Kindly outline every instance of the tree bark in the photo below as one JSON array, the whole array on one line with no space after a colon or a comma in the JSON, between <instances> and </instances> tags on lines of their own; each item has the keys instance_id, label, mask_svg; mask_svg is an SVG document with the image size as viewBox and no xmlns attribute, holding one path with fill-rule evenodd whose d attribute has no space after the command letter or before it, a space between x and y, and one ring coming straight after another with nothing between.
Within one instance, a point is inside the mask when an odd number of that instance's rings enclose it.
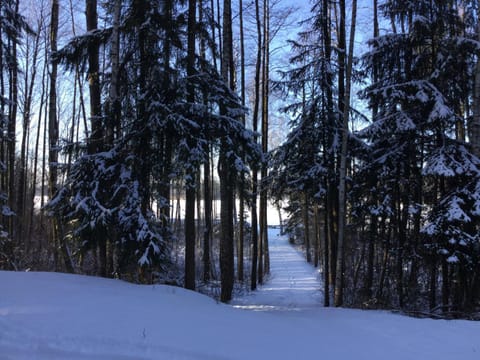
<instances>
[{"instance_id":1,"label":"tree bark","mask_svg":"<svg viewBox=\"0 0 480 360\"><path fill-rule=\"evenodd\" d=\"M352 21L350 31L350 35L348 57L346 71L346 80L344 102L343 110L342 137L340 160L339 189L339 214L337 259L336 270L335 297L335 306L343 306L344 270L344 251L346 223L346 177L348 136L349 132L348 128L350 108L350 97L354 47L356 19L357 1L352 0ZM345 0L340 0L341 12L341 17L345 19ZM345 26L345 20L342 20L343 26Z\"/></svg>"},{"instance_id":2,"label":"tree bark","mask_svg":"<svg viewBox=\"0 0 480 360\"><path fill-rule=\"evenodd\" d=\"M325 185L327 192L325 199L324 251L324 306L330 306L330 291L334 276L334 246L336 230L335 229L336 224L335 203L336 181L332 179L335 169L334 153L332 148L333 136L331 131L326 131L324 142L324 147L328 150L327 159L328 176L325 181ZM330 0L322 0L322 32L324 43L325 64L322 70L326 75L326 100L328 123L333 130L335 119L333 100L333 80L332 75L328 68L331 64L332 47L331 40L331 25Z\"/></svg>"},{"instance_id":3,"label":"tree bark","mask_svg":"<svg viewBox=\"0 0 480 360\"><path fill-rule=\"evenodd\" d=\"M251 210L252 222L252 247L251 290L255 290L257 286L257 281L259 277L258 266L258 255L259 247L258 230L257 213L258 169L257 165L253 165L252 174L252 206ZM255 8L257 31L257 51L255 71L255 85L254 106L252 118L252 125L254 133L258 133L258 124L260 97L260 73L262 57L262 42L260 12L259 0L255 0Z\"/></svg>"},{"instance_id":4,"label":"tree bark","mask_svg":"<svg viewBox=\"0 0 480 360\"><path fill-rule=\"evenodd\" d=\"M32 219L29 225L28 234L28 238L33 231L34 217L34 207L37 184L37 167L39 160L39 149L40 139L42 134L41 130L43 113L47 90L46 80L47 68L48 66L46 57L43 65L41 85L40 105L38 115L37 133L36 137L34 153L33 167L32 186L31 184L32 189L30 201L30 219ZM42 217L39 220L40 224L42 221ZM46 128L45 121L43 127ZM38 243L41 245L41 242Z\"/></svg>"},{"instance_id":5,"label":"tree bark","mask_svg":"<svg viewBox=\"0 0 480 360\"><path fill-rule=\"evenodd\" d=\"M88 141L88 154L94 154L103 151L104 145L102 113L101 108L101 98L99 72L99 47L98 43L91 41L88 46L88 71L87 76L89 84L90 102L90 111L91 135ZM95 234L98 253L98 276L107 277L107 243L105 232L95 228ZM97 7L97 0L86 0L86 28L87 32L91 32L97 30L98 26Z\"/></svg>"},{"instance_id":6,"label":"tree bark","mask_svg":"<svg viewBox=\"0 0 480 360\"><path fill-rule=\"evenodd\" d=\"M100 80L99 77L99 47L98 43L91 41L88 46L88 71L87 76L89 84L90 100L90 111L91 133L88 145L90 154L94 154L103 150L103 127L101 105ZM86 29L88 33L98 29L97 4L97 0L86 0Z\"/></svg>"},{"instance_id":7,"label":"tree bark","mask_svg":"<svg viewBox=\"0 0 480 360\"><path fill-rule=\"evenodd\" d=\"M211 182L210 159L210 150L209 141L207 141L204 150L206 155L203 167L203 172L204 176L203 181L204 207L204 220L203 243L203 280L206 284L210 280L211 270L211 260L210 258L212 230L212 199ZM204 37L201 37L200 44L200 55L203 60L206 61L206 42ZM199 22L202 23L204 21L203 0L199 0ZM206 120L203 127L206 134L206 138L210 141L210 134L208 120ZM204 91L203 98L203 103L206 109L208 103L207 95ZM214 38L214 31L211 36ZM213 11L213 5L211 10ZM209 117L205 116L206 119Z\"/></svg>"},{"instance_id":8,"label":"tree bark","mask_svg":"<svg viewBox=\"0 0 480 360\"><path fill-rule=\"evenodd\" d=\"M374 259L375 255L375 242L377 231L377 216L372 214L371 216L369 237L367 241L368 243L367 266L365 282L365 296L368 300L372 297L373 291ZM378 9L378 0L373 0L373 23L374 27L373 32L373 37L375 38L379 36ZM378 104L374 103L372 106L372 116L374 120L378 113ZM372 176L370 183L370 188L373 188L377 186L377 181L376 176ZM373 83L376 83L378 79L378 71L375 65L373 72ZM377 196L375 191L372 191L372 202L375 206L377 203Z\"/></svg>"},{"instance_id":9,"label":"tree bark","mask_svg":"<svg viewBox=\"0 0 480 360\"><path fill-rule=\"evenodd\" d=\"M221 214L220 266L221 274L221 302L227 302L231 300L234 281L234 249L233 242L234 238L233 223L234 189L233 182L232 170L227 158L227 144L222 140L218 164L218 172L220 180ZM232 86L231 71L232 57L232 23L231 0L224 0L223 7L223 33L222 37L223 41L221 69L221 74L226 83ZM221 108L220 112L225 114L225 109Z\"/></svg>"},{"instance_id":10,"label":"tree bark","mask_svg":"<svg viewBox=\"0 0 480 360\"><path fill-rule=\"evenodd\" d=\"M320 239L320 233L319 214L319 210L318 206L315 202L314 205L314 236L315 234L314 240L315 238L314 247L314 256L313 263L315 268L319 267L320 251L321 242Z\"/></svg>"},{"instance_id":11,"label":"tree bark","mask_svg":"<svg viewBox=\"0 0 480 360\"><path fill-rule=\"evenodd\" d=\"M15 183L16 174L15 173L15 159L16 155L15 151L16 147L16 122L18 107L18 67L15 62L9 69L9 110L7 136L7 146L8 160L7 164L8 184L8 200L10 209L14 211L18 211L16 208L16 201L17 197ZM17 40L8 35L8 41L7 48L10 50L13 61L17 61ZM9 219L9 232L14 239L18 240L15 227L16 217L10 216ZM19 7L19 1L15 1L15 13L18 13Z\"/></svg>"},{"instance_id":12,"label":"tree bark","mask_svg":"<svg viewBox=\"0 0 480 360\"><path fill-rule=\"evenodd\" d=\"M57 69L57 64L52 61L50 73L49 112L49 124L48 128L49 142L49 154L48 158L49 162L49 193L51 199L57 191L57 173L58 151L58 123L56 109L56 91ZM53 54L57 50L57 39L58 27L59 5L58 0L52 0L50 31L50 49ZM55 268L59 270L59 258L58 251L59 243L56 218L51 220L51 241L54 251L54 258Z\"/></svg>"},{"instance_id":13,"label":"tree bark","mask_svg":"<svg viewBox=\"0 0 480 360\"><path fill-rule=\"evenodd\" d=\"M59 125L57 115L57 96L56 91L57 71L58 71L56 62L52 62L50 76L49 111L49 187L50 199L58 192L58 155ZM54 259L56 269L59 269L59 257L63 256L65 268L67 272L73 273L74 269L68 249L62 235L63 235L61 219L52 218L51 223L51 242L54 247ZM50 29L50 49L53 54L57 51L57 40L59 21L59 4L58 0L52 0L51 20Z\"/></svg>"},{"instance_id":14,"label":"tree bark","mask_svg":"<svg viewBox=\"0 0 480 360\"><path fill-rule=\"evenodd\" d=\"M190 172L189 178L186 182L186 199L185 230L185 288L195 290L195 242L196 238L195 219L195 198L196 188L195 183L196 175ZM192 107L195 101L195 89L191 79L194 75L195 57L195 38L196 16L196 0L189 0L188 4L188 27L187 50L187 75L188 79L187 92L187 101ZM190 143L190 147L195 146L189 138Z\"/></svg>"},{"instance_id":15,"label":"tree bark","mask_svg":"<svg viewBox=\"0 0 480 360\"><path fill-rule=\"evenodd\" d=\"M270 20L269 17L270 11L269 4L269 0L264 0L263 25L264 30L263 35L263 61L262 82L263 86L262 99L262 153L266 156L268 152L268 139L269 117L269 56L269 41L269 24ZM262 261L263 256L263 265L262 269L265 274L268 274L270 265L269 261L268 232L267 207L267 191L265 185L267 174L267 163L262 163L261 178L260 209L260 235L262 247L261 255L259 260Z\"/></svg>"},{"instance_id":16,"label":"tree bark","mask_svg":"<svg viewBox=\"0 0 480 360\"><path fill-rule=\"evenodd\" d=\"M160 186L159 195L166 204L170 204L171 182L169 178L172 168L172 161L173 145L167 134L162 134L160 142L161 173L162 183ZM165 68L163 82L163 87L166 91L167 96L165 101L168 103L175 101L172 89L172 70L170 65L172 54L172 48L171 41L168 40L163 42L163 65ZM163 4L163 13L166 28L172 28L173 6L172 0L166 0ZM170 209L168 205L160 210L161 212L163 224L167 227L170 220ZM171 37L172 33L167 35Z\"/></svg>"},{"instance_id":17,"label":"tree bark","mask_svg":"<svg viewBox=\"0 0 480 360\"><path fill-rule=\"evenodd\" d=\"M106 113L107 117L105 133L105 143L106 147L110 148L113 146L115 135L115 129L119 126L120 116L120 109L118 89L120 59L119 55L120 49L119 45L120 41L120 23L122 0L115 0L115 4L113 16L113 21L110 52L111 70L111 75L107 105Z\"/></svg>"},{"instance_id":18,"label":"tree bark","mask_svg":"<svg viewBox=\"0 0 480 360\"><path fill-rule=\"evenodd\" d=\"M21 156L20 163L18 167L20 172L18 176L18 184L17 191L18 195L17 204L17 212L18 222L17 233L19 240L24 242L27 249L28 247L30 237L28 231L29 225L32 221L32 217L27 217L26 209L25 208L28 188L27 183L27 168L28 138L31 120L31 110L33 99L33 94L37 70L37 61L39 52L40 40L40 31L38 31L35 37L33 49L31 69L25 69L25 87L28 91L25 98L25 102L23 112L23 129L21 149ZM31 71L30 77L28 77L28 71Z\"/></svg>"},{"instance_id":19,"label":"tree bark","mask_svg":"<svg viewBox=\"0 0 480 360\"><path fill-rule=\"evenodd\" d=\"M475 69L474 87L473 102L473 118L471 122L470 129L470 142L471 142L474 154L478 157L480 157L480 57L477 57L477 61ZM480 40L480 21L477 21L477 36L477 40ZM477 20L480 15L480 7L477 7Z\"/></svg>"},{"instance_id":20,"label":"tree bark","mask_svg":"<svg viewBox=\"0 0 480 360\"><path fill-rule=\"evenodd\" d=\"M244 238L245 216L245 179L243 173L241 176L239 194L239 228L238 241L237 264L237 268L238 280L243 283L244 279ZM243 12L243 0L239 0L240 42L240 89L242 106L245 106L246 97L245 92L245 60L244 35ZM242 116L242 122L245 127L245 116Z\"/></svg>"},{"instance_id":21,"label":"tree bark","mask_svg":"<svg viewBox=\"0 0 480 360\"><path fill-rule=\"evenodd\" d=\"M303 206L303 214L304 236L304 241L306 253L306 258L308 263L312 263L311 254L311 250L310 231L309 210L309 198L307 193L304 193Z\"/></svg>"}]
</instances>

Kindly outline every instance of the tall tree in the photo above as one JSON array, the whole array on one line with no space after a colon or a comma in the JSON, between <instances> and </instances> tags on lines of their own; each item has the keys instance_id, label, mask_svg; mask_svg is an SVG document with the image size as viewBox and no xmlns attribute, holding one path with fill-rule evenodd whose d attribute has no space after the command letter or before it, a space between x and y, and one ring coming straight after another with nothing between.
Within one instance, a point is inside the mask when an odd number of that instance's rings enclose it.
<instances>
[{"instance_id":1,"label":"tall tree","mask_svg":"<svg viewBox=\"0 0 480 360\"><path fill-rule=\"evenodd\" d=\"M346 80L344 100L342 108L342 134L340 158L339 181L339 208L338 235L338 254L336 268L336 272L337 276L335 284L335 306L341 306L343 302L344 274L345 239L347 215L346 206L346 193L347 189L346 185L347 169L347 150L349 132L350 97L352 78L353 56L355 37L357 1L353 0L352 5L352 16L350 28L349 48L347 54L348 58L346 66L345 76ZM345 18L345 0L340 0L341 16ZM340 22L345 26L345 20ZM346 49L340 49L341 52ZM341 33L345 33L344 29Z\"/></svg>"},{"instance_id":2,"label":"tall tree","mask_svg":"<svg viewBox=\"0 0 480 360\"><path fill-rule=\"evenodd\" d=\"M480 58L478 56L475 69L473 101L473 118L470 127L470 137L476 157L480 157ZM477 21L477 40L480 40L480 21ZM480 6L477 6L477 20L480 13Z\"/></svg>"},{"instance_id":3,"label":"tall tree","mask_svg":"<svg viewBox=\"0 0 480 360\"><path fill-rule=\"evenodd\" d=\"M270 88L269 84L270 80L269 72L270 46L270 6L268 0L264 0L263 13L263 53L262 76L262 152L267 155L268 149L269 108L269 96ZM263 163L261 171L261 183L262 183L260 195L260 252L259 261L262 262L259 266L259 279L263 278L263 273L268 274L269 270L268 235L267 212L267 192L265 184L267 177L267 164Z\"/></svg>"},{"instance_id":4,"label":"tall tree","mask_svg":"<svg viewBox=\"0 0 480 360\"><path fill-rule=\"evenodd\" d=\"M186 198L185 229L185 288L195 290L195 242L196 238L195 233L195 197L196 187L195 183L196 177L195 172L191 171L186 181ZM188 7L187 64L187 101L193 108L195 101L195 88L192 81L195 71L195 43L196 21L196 0L189 0ZM195 146L191 141L189 147Z\"/></svg>"},{"instance_id":5,"label":"tall tree","mask_svg":"<svg viewBox=\"0 0 480 360\"><path fill-rule=\"evenodd\" d=\"M213 228L212 215L212 198L211 175L210 152L210 143L207 141L204 146L206 156L203 168L203 176L204 214L203 250L203 281L207 283L210 279L211 271L211 259L210 254L211 250L212 226ZM206 46L207 40L204 35L200 40L200 56L203 62L207 62L206 53ZM204 18L204 4L203 0L199 0L199 22L203 24ZM210 140L210 135L208 119L206 118L203 123L206 138ZM208 95L205 89L202 94L204 106L208 107ZM215 38L214 23L213 19L208 19L211 24L212 38ZM214 17L213 10L214 12L213 0L210 4L211 17ZM214 69L216 61L215 51L213 50ZM205 63L202 67L202 71L203 73L206 69Z\"/></svg>"},{"instance_id":6,"label":"tall tree","mask_svg":"<svg viewBox=\"0 0 480 360\"><path fill-rule=\"evenodd\" d=\"M48 127L49 149L48 153L49 167L49 188L50 198L54 197L58 191L59 152L59 121L57 115L57 84L58 64L54 60L51 65L50 73L49 96ZM60 269L60 257L63 257L65 268L67 272L74 272L74 268L69 251L63 237L62 225L61 220L53 217L51 221L50 236L52 245L54 249L55 268ZM50 49L52 54L56 53L57 49L57 42L59 22L59 4L58 0L52 0L51 7L50 34Z\"/></svg>"},{"instance_id":7,"label":"tall tree","mask_svg":"<svg viewBox=\"0 0 480 360\"><path fill-rule=\"evenodd\" d=\"M451 299L450 287L453 277L463 277L465 267L475 255L456 245L476 242L471 237L476 216L472 212L471 203L465 200L464 195L476 198L475 192L465 177L477 178L478 160L470 151L462 139L456 137L458 123L462 118L462 107L458 104L473 92L471 78L473 49L467 35L459 32L460 16L448 1L406 3L402 8L394 1L388 1L382 7L384 15L395 23L394 32L370 40L371 51L365 57L369 72L375 72L377 80L365 90L371 104L380 104L372 125L367 127L361 134L368 138L371 145L372 156L368 165L378 176L377 194L385 199L380 214L378 206L372 207L372 214L386 216L389 220L386 266L393 268L396 306L406 307L412 291L406 289L418 275L417 254L421 252L429 269L431 294L435 294L439 269L442 279L443 305L447 306ZM425 205L431 210L424 213L421 207ZM431 295L431 306L435 305L435 296Z\"/></svg>"},{"instance_id":8,"label":"tall tree","mask_svg":"<svg viewBox=\"0 0 480 360\"><path fill-rule=\"evenodd\" d=\"M32 113L33 100L36 76L40 47L40 30L33 38L33 43L31 46L29 37L27 37L25 45L26 49L24 56L25 56L24 88L22 119L22 134L20 152L20 160L18 166L18 181L16 190L17 196L16 206L17 218L17 224L16 233L19 244L23 242L28 243L28 237L27 230L31 221L27 216L26 209L26 201L28 188L27 183L27 177L28 165L27 161L28 143Z\"/></svg>"},{"instance_id":9,"label":"tall tree","mask_svg":"<svg viewBox=\"0 0 480 360\"><path fill-rule=\"evenodd\" d=\"M16 129L18 105L18 96L19 90L18 85L18 76L19 72L17 60L17 47L18 43L17 34L14 32L7 37L8 41L7 45L11 56L10 61L13 61L13 66L10 66L8 74L9 93L8 112L8 120L7 133L8 141L7 145L8 161L8 200L11 208L16 210L16 206L15 202L17 197L15 183L15 171L16 155L15 151L16 145ZM19 9L19 0L8 1L6 6L9 6L13 16L17 16ZM13 220L10 225L10 233L15 232ZM13 234L15 239L17 234ZM11 219L17 219L17 217Z\"/></svg>"},{"instance_id":10,"label":"tall tree","mask_svg":"<svg viewBox=\"0 0 480 360\"><path fill-rule=\"evenodd\" d=\"M258 165L254 164L252 171L252 205L251 209L252 223L252 236L251 234L252 250L251 277L251 289L254 290L257 286L257 279L259 279L258 266L259 241L258 234L257 194L258 188ZM262 55L262 39L261 24L259 0L255 0L255 15L257 30L257 49L254 84L255 89L254 100L254 107L252 117L253 132L257 133L258 129L259 110L260 98L260 75Z\"/></svg>"},{"instance_id":11,"label":"tall tree","mask_svg":"<svg viewBox=\"0 0 480 360\"><path fill-rule=\"evenodd\" d=\"M218 163L218 170L220 181L221 211L221 229L220 252L221 284L221 300L224 302L231 300L234 280L234 254L233 239L234 235L233 228L233 197L234 191L231 165L228 161L226 151L228 145L222 141ZM222 51L221 74L225 82L231 85L233 81L231 77L232 51L233 42L232 35L232 23L231 0L224 0L223 5L223 18ZM225 113L225 108L220 110Z\"/></svg>"},{"instance_id":12,"label":"tall tree","mask_svg":"<svg viewBox=\"0 0 480 360\"><path fill-rule=\"evenodd\" d=\"M104 126L101 104L100 79L99 54L99 44L96 40L88 43L88 69L87 76L89 84L90 114L91 132L88 141L88 154L95 154L104 150L104 136L103 132ZM98 251L98 274L103 277L107 276L107 233L100 228L92 234L95 238L94 241L97 245ZM86 0L86 28L87 32L93 32L98 31L97 0Z\"/></svg>"},{"instance_id":13,"label":"tall tree","mask_svg":"<svg viewBox=\"0 0 480 360\"><path fill-rule=\"evenodd\" d=\"M239 281L243 283L244 277L244 246L245 214L245 179L242 177L239 188L239 230L238 239L237 272ZM246 106L245 70L245 50L244 21L243 0L239 0L239 20L240 42L240 90L242 106ZM242 122L245 127L245 116L242 116Z\"/></svg>"}]
</instances>

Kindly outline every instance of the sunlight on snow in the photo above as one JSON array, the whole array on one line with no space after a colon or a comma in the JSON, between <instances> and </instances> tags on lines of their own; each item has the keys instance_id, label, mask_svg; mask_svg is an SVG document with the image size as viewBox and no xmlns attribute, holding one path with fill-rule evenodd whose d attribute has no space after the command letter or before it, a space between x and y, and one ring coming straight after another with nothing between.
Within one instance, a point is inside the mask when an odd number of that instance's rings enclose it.
<instances>
[{"instance_id":1,"label":"sunlight on snow","mask_svg":"<svg viewBox=\"0 0 480 360\"><path fill-rule=\"evenodd\" d=\"M232 305L237 308L255 311L299 311L303 309L318 307L322 305L323 296L321 290L321 282L316 269L305 261L303 255L290 245L286 236L279 236L279 229L269 229L269 240L270 252L271 274L264 285L259 287L257 291L242 297L237 298L232 301Z\"/></svg>"}]
</instances>

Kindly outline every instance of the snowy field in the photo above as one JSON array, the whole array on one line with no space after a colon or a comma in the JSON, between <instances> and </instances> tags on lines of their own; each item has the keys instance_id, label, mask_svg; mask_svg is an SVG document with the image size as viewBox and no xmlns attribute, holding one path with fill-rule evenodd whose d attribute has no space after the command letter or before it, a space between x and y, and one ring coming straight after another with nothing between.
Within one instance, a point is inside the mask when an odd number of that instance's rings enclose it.
<instances>
[{"instance_id":1,"label":"snowy field","mask_svg":"<svg viewBox=\"0 0 480 360\"><path fill-rule=\"evenodd\" d=\"M205 296L176 287L135 285L120 281L83 276L48 273L26 273L0 272L0 359L119 359L327 359L344 360L369 359L406 360L410 359L435 360L447 359L480 360L480 322L415 319L386 312L325 308L321 308L321 296L314 269L304 263L302 257L282 239L271 233L272 279L256 293L234 300L234 306L221 304Z\"/></svg>"}]
</instances>

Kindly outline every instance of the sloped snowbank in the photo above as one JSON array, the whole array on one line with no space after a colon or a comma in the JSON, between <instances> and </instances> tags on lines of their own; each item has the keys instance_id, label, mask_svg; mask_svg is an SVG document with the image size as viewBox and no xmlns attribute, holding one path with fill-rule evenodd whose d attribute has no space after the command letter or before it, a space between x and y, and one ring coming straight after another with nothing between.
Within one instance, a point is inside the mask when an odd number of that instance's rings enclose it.
<instances>
[{"instance_id":1,"label":"sloped snowbank","mask_svg":"<svg viewBox=\"0 0 480 360\"><path fill-rule=\"evenodd\" d=\"M313 358L336 359L463 359L480 359L480 323L464 321L418 320L383 312L369 312L354 310L318 308L300 311L261 313L235 309L193 292L167 286L142 286L129 284L121 281L82 276L51 273L28 273L0 272L0 359L260 359L302 359Z\"/></svg>"}]
</instances>

